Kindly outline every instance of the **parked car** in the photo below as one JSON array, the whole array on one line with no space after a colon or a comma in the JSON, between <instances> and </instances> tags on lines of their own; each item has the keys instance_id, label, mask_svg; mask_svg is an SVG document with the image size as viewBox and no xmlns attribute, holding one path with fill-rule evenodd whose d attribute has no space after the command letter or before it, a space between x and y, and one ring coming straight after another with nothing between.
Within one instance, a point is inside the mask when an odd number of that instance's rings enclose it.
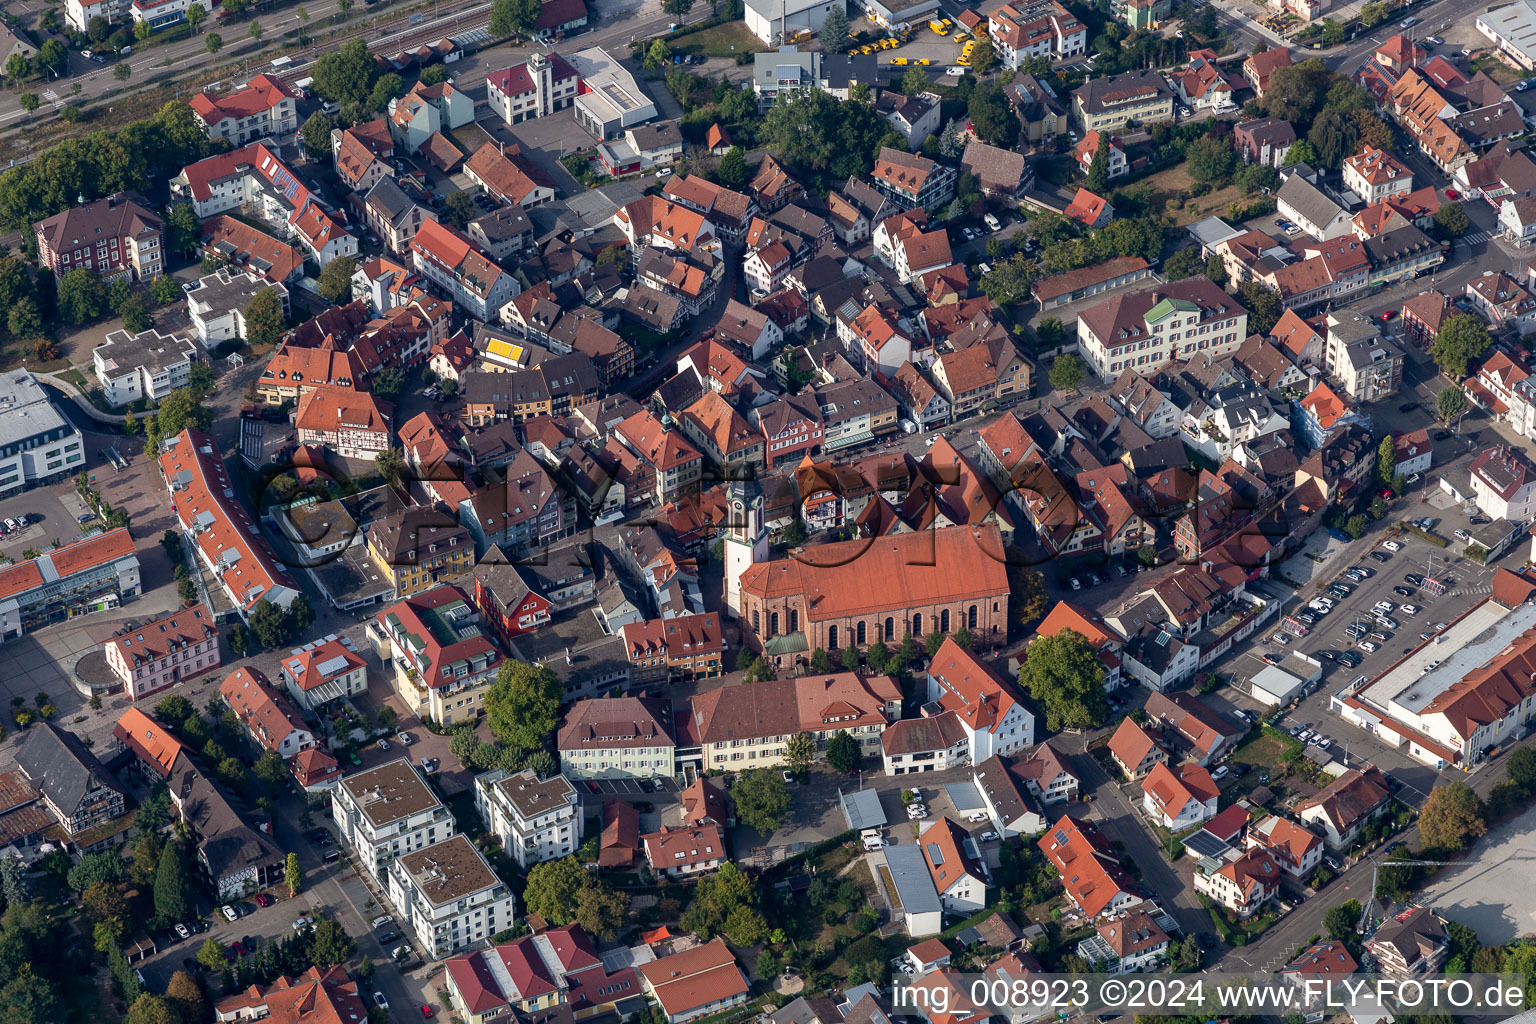
<instances>
[{"instance_id":1,"label":"parked car","mask_svg":"<svg viewBox=\"0 0 1536 1024\"><path fill-rule=\"evenodd\" d=\"M1408 604L1403 604L1399 610L1401 614L1410 615L1416 615L1420 610L1416 605Z\"/></svg>"},{"instance_id":2,"label":"parked car","mask_svg":"<svg viewBox=\"0 0 1536 1024\"><path fill-rule=\"evenodd\" d=\"M191 933L186 924L178 922L174 926L175 933L180 939L184 940L190 938Z\"/></svg>"},{"instance_id":3,"label":"parked car","mask_svg":"<svg viewBox=\"0 0 1536 1024\"><path fill-rule=\"evenodd\" d=\"M389 1009L389 1004L386 997L382 992L377 991L373 993L373 1000L376 1006L385 1010Z\"/></svg>"},{"instance_id":4,"label":"parked car","mask_svg":"<svg viewBox=\"0 0 1536 1024\"><path fill-rule=\"evenodd\" d=\"M1450 431L1440 430L1433 435L1433 439L1437 441L1442 441L1451 437Z\"/></svg>"},{"instance_id":5,"label":"parked car","mask_svg":"<svg viewBox=\"0 0 1536 1024\"><path fill-rule=\"evenodd\" d=\"M1381 551L1375 551L1371 553L1371 557L1380 562L1385 563L1391 560L1391 554Z\"/></svg>"},{"instance_id":6,"label":"parked car","mask_svg":"<svg viewBox=\"0 0 1536 1024\"><path fill-rule=\"evenodd\" d=\"M1379 649L1376 643L1366 640L1368 641L1360 641L1357 646L1368 653L1373 653Z\"/></svg>"},{"instance_id":7,"label":"parked car","mask_svg":"<svg viewBox=\"0 0 1536 1024\"><path fill-rule=\"evenodd\" d=\"M1229 774L1230 770L1227 765L1219 765L1211 774L1213 780L1219 780L1225 777Z\"/></svg>"},{"instance_id":8,"label":"parked car","mask_svg":"<svg viewBox=\"0 0 1536 1024\"><path fill-rule=\"evenodd\" d=\"M410 746L414 741L412 737L407 733L402 731L397 733L396 739L404 746Z\"/></svg>"},{"instance_id":9,"label":"parked car","mask_svg":"<svg viewBox=\"0 0 1536 1024\"><path fill-rule=\"evenodd\" d=\"M227 921L233 922L239 919L239 915L232 905L225 905L221 908L221 912Z\"/></svg>"},{"instance_id":10,"label":"parked car","mask_svg":"<svg viewBox=\"0 0 1536 1024\"><path fill-rule=\"evenodd\" d=\"M1469 518L1469 523L1473 525L1483 525L1487 524L1491 521L1488 517L1480 515L1475 515Z\"/></svg>"},{"instance_id":11,"label":"parked car","mask_svg":"<svg viewBox=\"0 0 1536 1024\"><path fill-rule=\"evenodd\" d=\"M1402 550L1402 544L1396 541L1390 540L1382 542L1382 547L1395 553Z\"/></svg>"},{"instance_id":12,"label":"parked car","mask_svg":"<svg viewBox=\"0 0 1536 1024\"><path fill-rule=\"evenodd\" d=\"M421 765L423 770L429 773L436 772L439 766L439 759L435 757L421 758Z\"/></svg>"},{"instance_id":13,"label":"parked car","mask_svg":"<svg viewBox=\"0 0 1536 1024\"><path fill-rule=\"evenodd\" d=\"M996 841L1001 838L998 832L994 831L988 831L980 834L977 838L979 842L987 842Z\"/></svg>"},{"instance_id":14,"label":"parked car","mask_svg":"<svg viewBox=\"0 0 1536 1024\"><path fill-rule=\"evenodd\" d=\"M1414 595L1414 590L1408 587L1399 585L1393 588L1394 593L1406 598Z\"/></svg>"}]
</instances>

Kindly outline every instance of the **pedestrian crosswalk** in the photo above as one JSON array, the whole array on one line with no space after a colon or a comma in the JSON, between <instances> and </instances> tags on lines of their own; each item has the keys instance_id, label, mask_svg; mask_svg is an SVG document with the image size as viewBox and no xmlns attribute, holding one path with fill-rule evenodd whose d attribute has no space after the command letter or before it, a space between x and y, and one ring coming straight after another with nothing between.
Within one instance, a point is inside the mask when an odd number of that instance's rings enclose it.
<instances>
[{"instance_id":1,"label":"pedestrian crosswalk","mask_svg":"<svg viewBox=\"0 0 1536 1024\"><path fill-rule=\"evenodd\" d=\"M1491 233L1487 231L1476 231L1463 236L1458 240L1465 245L1473 245L1481 243L1485 241L1489 238Z\"/></svg>"}]
</instances>

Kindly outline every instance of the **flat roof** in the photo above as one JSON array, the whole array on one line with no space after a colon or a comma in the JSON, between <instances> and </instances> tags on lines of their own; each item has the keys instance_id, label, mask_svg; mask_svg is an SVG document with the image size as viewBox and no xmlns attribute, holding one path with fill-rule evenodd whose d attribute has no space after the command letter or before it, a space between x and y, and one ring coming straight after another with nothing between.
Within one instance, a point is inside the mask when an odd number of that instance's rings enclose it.
<instances>
[{"instance_id":1,"label":"flat roof","mask_svg":"<svg viewBox=\"0 0 1536 1024\"><path fill-rule=\"evenodd\" d=\"M435 907L458 901L478 892L502 884L483 856L461 832L441 842L399 857L400 866L411 878L422 895Z\"/></svg>"},{"instance_id":2,"label":"flat roof","mask_svg":"<svg viewBox=\"0 0 1536 1024\"><path fill-rule=\"evenodd\" d=\"M0 446L15 444L54 430L63 429L72 432L77 432L70 420L53 406L44 390L31 373L23 369L9 372L0 377Z\"/></svg>"},{"instance_id":3,"label":"flat roof","mask_svg":"<svg viewBox=\"0 0 1536 1024\"><path fill-rule=\"evenodd\" d=\"M885 847L886 867L897 891L896 895L902 911L907 914L940 913L942 908L928 865L919 846L914 844Z\"/></svg>"},{"instance_id":4,"label":"flat roof","mask_svg":"<svg viewBox=\"0 0 1536 1024\"><path fill-rule=\"evenodd\" d=\"M362 812L376 828L442 804L412 766L408 758L403 757L374 768L357 772L342 779L341 784Z\"/></svg>"},{"instance_id":5,"label":"flat roof","mask_svg":"<svg viewBox=\"0 0 1536 1024\"><path fill-rule=\"evenodd\" d=\"M1356 697L1383 710L1400 709L1416 716L1443 692L1495 657L1524 632L1536 625L1536 604L1524 604L1510 610L1490 598L1473 608L1442 632L1423 642L1384 674L1363 687Z\"/></svg>"},{"instance_id":6,"label":"flat roof","mask_svg":"<svg viewBox=\"0 0 1536 1024\"><path fill-rule=\"evenodd\" d=\"M843 812L850 828L860 830L884 826L888 820L880 803L878 791L861 789L840 794Z\"/></svg>"}]
</instances>

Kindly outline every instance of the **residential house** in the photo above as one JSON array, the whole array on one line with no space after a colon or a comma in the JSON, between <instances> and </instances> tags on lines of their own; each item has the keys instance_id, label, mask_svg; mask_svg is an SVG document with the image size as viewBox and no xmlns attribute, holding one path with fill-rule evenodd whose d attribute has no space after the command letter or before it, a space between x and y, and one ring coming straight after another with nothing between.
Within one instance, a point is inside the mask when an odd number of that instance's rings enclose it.
<instances>
[{"instance_id":1,"label":"residential house","mask_svg":"<svg viewBox=\"0 0 1536 1024\"><path fill-rule=\"evenodd\" d=\"M1271 815L1253 824L1248 831L1247 846L1253 850L1263 850L1271 854L1288 874L1299 880L1307 878L1320 863L1323 855L1324 840L1315 833L1285 818Z\"/></svg>"},{"instance_id":2,"label":"residential house","mask_svg":"<svg viewBox=\"0 0 1536 1024\"><path fill-rule=\"evenodd\" d=\"M671 702L665 700L630 697L611 697L576 701L565 712L556 739L564 774L577 779L606 778L660 778L675 775L675 744Z\"/></svg>"},{"instance_id":3,"label":"residential house","mask_svg":"<svg viewBox=\"0 0 1536 1024\"><path fill-rule=\"evenodd\" d=\"M1337 777L1316 794L1297 804L1295 810L1302 823L1320 828L1327 846L1335 850L1345 850L1352 844L1362 828L1388 810L1391 799L1391 791L1386 776L1372 764L1363 770L1351 769Z\"/></svg>"},{"instance_id":4,"label":"residential house","mask_svg":"<svg viewBox=\"0 0 1536 1024\"><path fill-rule=\"evenodd\" d=\"M391 681L397 695L414 714L429 714L432 720L444 725L476 721L484 694L495 680L503 656L481 630L475 608L458 587L447 585L416 594L379 613L369 627L381 657L392 663L393 672Z\"/></svg>"},{"instance_id":5,"label":"residential house","mask_svg":"<svg viewBox=\"0 0 1536 1024\"><path fill-rule=\"evenodd\" d=\"M581 811L581 802L572 784L560 773L543 780L531 768L514 773L499 769L475 778L475 806L491 832L501 840L502 849L525 871L540 862L557 859L574 854L581 844L584 820Z\"/></svg>"},{"instance_id":6,"label":"residential house","mask_svg":"<svg viewBox=\"0 0 1536 1024\"><path fill-rule=\"evenodd\" d=\"M1090 822L1064 814L1038 841L1039 848L1061 877L1068 897L1089 920L1115 915L1142 901L1134 883L1121 866L1121 859L1107 838Z\"/></svg>"},{"instance_id":7,"label":"residential house","mask_svg":"<svg viewBox=\"0 0 1536 1024\"><path fill-rule=\"evenodd\" d=\"M402 929L434 961L469 947L477 947L497 933L508 930L515 922L515 897L468 837L459 833L423 849L401 854L388 866L388 892Z\"/></svg>"},{"instance_id":8,"label":"residential house","mask_svg":"<svg viewBox=\"0 0 1536 1024\"><path fill-rule=\"evenodd\" d=\"M124 278L146 282L165 273L164 222L147 207L141 197L131 193L118 193L64 210L33 225L38 263L50 270L60 279L71 270L84 267L107 281Z\"/></svg>"},{"instance_id":9,"label":"residential house","mask_svg":"<svg viewBox=\"0 0 1536 1024\"><path fill-rule=\"evenodd\" d=\"M1282 872L1279 862L1272 854L1262 850L1253 850L1243 854L1235 860L1222 862L1211 869L1203 862L1193 875L1195 890L1243 919L1251 917L1263 905L1278 894Z\"/></svg>"},{"instance_id":10,"label":"residential house","mask_svg":"<svg viewBox=\"0 0 1536 1024\"><path fill-rule=\"evenodd\" d=\"M1277 118L1265 117L1237 124L1233 130L1233 141L1245 164L1264 164L1278 169L1286 165L1289 149L1297 140L1295 130L1289 121Z\"/></svg>"},{"instance_id":11,"label":"residential house","mask_svg":"<svg viewBox=\"0 0 1536 1024\"><path fill-rule=\"evenodd\" d=\"M1243 76L1254 90L1257 97L1262 99L1270 78L1276 70L1293 65L1289 49L1281 47L1254 54L1245 59L1242 65Z\"/></svg>"},{"instance_id":12,"label":"residential house","mask_svg":"<svg viewBox=\"0 0 1536 1024\"><path fill-rule=\"evenodd\" d=\"M293 651L281 661L279 680L296 703L307 711L315 712L329 703L364 692L367 687L367 665L358 652L345 639L327 639L313 642Z\"/></svg>"},{"instance_id":13,"label":"residential house","mask_svg":"<svg viewBox=\"0 0 1536 1024\"><path fill-rule=\"evenodd\" d=\"M75 734L43 720L30 728L16 749L16 762L27 782L41 797L45 806L62 827L66 836L75 837L122 817L126 811L125 792L91 751Z\"/></svg>"},{"instance_id":14,"label":"residential house","mask_svg":"<svg viewBox=\"0 0 1536 1024\"><path fill-rule=\"evenodd\" d=\"M1073 116L1084 131L1114 132L1124 130L1128 124L1145 125L1173 119L1174 95L1160 74L1150 70L1138 70L1115 75L1093 78L1073 92Z\"/></svg>"},{"instance_id":15,"label":"residential house","mask_svg":"<svg viewBox=\"0 0 1536 1024\"><path fill-rule=\"evenodd\" d=\"M454 817L414 768L408 755L346 776L331 792L330 805L339 836L357 855L359 865L380 885L386 884L389 863L401 855L425 849L455 834Z\"/></svg>"},{"instance_id":16,"label":"residential house","mask_svg":"<svg viewBox=\"0 0 1536 1024\"><path fill-rule=\"evenodd\" d=\"M1145 728L1128 717L1123 719L1109 741L1108 748L1113 759L1129 779L1135 780L1149 773L1153 768L1167 760L1168 754L1157 738Z\"/></svg>"},{"instance_id":17,"label":"residential house","mask_svg":"<svg viewBox=\"0 0 1536 1024\"><path fill-rule=\"evenodd\" d=\"M1215 816L1219 791L1209 772L1198 764L1187 762L1171 769L1166 763L1155 763L1143 784L1143 808L1147 815L1169 830L1179 832L1208 820Z\"/></svg>"},{"instance_id":18,"label":"residential house","mask_svg":"<svg viewBox=\"0 0 1536 1024\"><path fill-rule=\"evenodd\" d=\"M196 120L201 123L210 140L224 139L237 148L260 138L269 137L277 138L295 132L299 126L297 115L297 96L279 78L259 72L244 85L222 95L215 95L205 91L194 96L189 103Z\"/></svg>"}]
</instances>

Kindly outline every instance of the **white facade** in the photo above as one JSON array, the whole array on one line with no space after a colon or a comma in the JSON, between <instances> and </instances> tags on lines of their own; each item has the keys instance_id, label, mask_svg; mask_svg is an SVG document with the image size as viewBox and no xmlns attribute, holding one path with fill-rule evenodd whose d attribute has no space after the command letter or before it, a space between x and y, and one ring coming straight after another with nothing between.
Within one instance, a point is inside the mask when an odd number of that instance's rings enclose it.
<instances>
[{"instance_id":1,"label":"white facade","mask_svg":"<svg viewBox=\"0 0 1536 1024\"><path fill-rule=\"evenodd\" d=\"M484 944L491 936L514 925L515 900L507 885L500 880L466 836L458 835L393 862L388 871L388 895L400 916L404 930L431 959L442 959L460 950Z\"/></svg>"},{"instance_id":2,"label":"white facade","mask_svg":"<svg viewBox=\"0 0 1536 1024\"><path fill-rule=\"evenodd\" d=\"M389 862L401 855L426 848L455 835L455 822L447 807L436 798L405 757L344 778L331 792L332 814L342 838L356 852L359 862L379 884L384 884Z\"/></svg>"},{"instance_id":3,"label":"white facade","mask_svg":"<svg viewBox=\"0 0 1536 1024\"><path fill-rule=\"evenodd\" d=\"M186 12L194 5L202 7L206 14L212 14L213 0L159 0L150 4L135 0L126 7L134 24L147 21L153 28L167 27L186 20Z\"/></svg>"},{"instance_id":4,"label":"white facade","mask_svg":"<svg viewBox=\"0 0 1536 1024\"><path fill-rule=\"evenodd\" d=\"M525 871L537 863L573 854L581 844L583 824L579 798L572 784L559 774L541 782L530 768L515 774L499 770L477 777L475 787L476 807L492 832L501 838L504 848Z\"/></svg>"},{"instance_id":5,"label":"white facade","mask_svg":"<svg viewBox=\"0 0 1536 1024\"><path fill-rule=\"evenodd\" d=\"M138 335L130 336L125 330L109 333L104 342L93 350L93 360L96 376L102 385L103 397L114 407L125 405L140 399L159 400L187 383L193 363L201 359L202 353L196 342L174 335L161 335L153 327Z\"/></svg>"},{"instance_id":6,"label":"white facade","mask_svg":"<svg viewBox=\"0 0 1536 1024\"><path fill-rule=\"evenodd\" d=\"M81 34L88 30L90 20L96 17L101 17L110 24L123 22L129 6L127 0L100 0L93 2L86 0L66 0L65 22Z\"/></svg>"},{"instance_id":7,"label":"white facade","mask_svg":"<svg viewBox=\"0 0 1536 1024\"><path fill-rule=\"evenodd\" d=\"M331 702L362 693L367 689L367 666L360 656L339 640L327 640L293 651L283 660L278 677L296 704L309 711L314 711ZM286 525L290 522L284 517L279 521Z\"/></svg>"},{"instance_id":8,"label":"white facade","mask_svg":"<svg viewBox=\"0 0 1536 1024\"><path fill-rule=\"evenodd\" d=\"M0 377L0 494L10 493L77 473L85 464L83 437L70 420L56 409L32 374L24 370L14 370Z\"/></svg>"},{"instance_id":9,"label":"white facade","mask_svg":"<svg viewBox=\"0 0 1536 1024\"><path fill-rule=\"evenodd\" d=\"M245 310L257 294L269 288L276 290L285 319L290 313L289 291L284 285L270 283L253 273L224 268L214 274L201 278L187 295L189 317L198 340L210 348L226 340L243 339L245 335Z\"/></svg>"}]
</instances>

